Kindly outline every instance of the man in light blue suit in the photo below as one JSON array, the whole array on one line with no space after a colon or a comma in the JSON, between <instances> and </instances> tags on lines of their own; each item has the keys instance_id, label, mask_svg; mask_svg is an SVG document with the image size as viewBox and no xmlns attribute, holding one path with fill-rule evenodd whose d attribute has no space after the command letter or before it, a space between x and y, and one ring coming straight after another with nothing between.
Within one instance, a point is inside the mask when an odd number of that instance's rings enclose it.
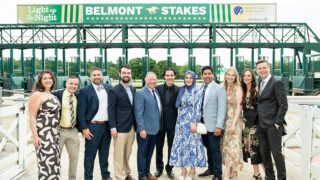
<instances>
[{"instance_id":1,"label":"man in light blue suit","mask_svg":"<svg viewBox=\"0 0 320 180\"><path fill-rule=\"evenodd\" d=\"M213 81L214 76L213 74L213 70L210 66L206 66L202 68L202 75L205 85L204 83L205 88L204 89L205 93L202 108L202 119L208 131L208 134L202 136L203 142L207 149L208 163L208 169L203 173L199 174L200 177L214 175L213 180L222 180L222 165L220 145L220 141L222 133L223 127L224 129L225 118L227 110L227 97L226 92L224 88Z\"/></svg>"},{"instance_id":2,"label":"man in light blue suit","mask_svg":"<svg viewBox=\"0 0 320 180\"><path fill-rule=\"evenodd\" d=\"M136 93L134 109L135 109L135 115L137 126L137 135L138 151L137 155L139 180L153 180L158 179L150 174L150 165L153 152L157 139L157 134L160 128L160 122L162 107L160 98L155 88L157 83L157 79L156 74L152 72L147 72L145 79L146 85L141 90Z\"/></svg>"}]
</instances>

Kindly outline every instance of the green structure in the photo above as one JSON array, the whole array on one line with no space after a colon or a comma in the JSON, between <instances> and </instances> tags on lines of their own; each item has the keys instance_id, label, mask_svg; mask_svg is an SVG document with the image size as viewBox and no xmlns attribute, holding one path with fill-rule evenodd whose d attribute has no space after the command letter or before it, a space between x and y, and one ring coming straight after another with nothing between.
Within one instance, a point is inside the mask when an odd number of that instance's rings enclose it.
<instances>
[{"instance_id":1,"label":"green structure","mask_svg":"<svg viewBox=\"0 0 320 180\"><path fill-rule=\"evenodd\" d=\"M276 19L275 14L276 4L270 4L145 4L77 4L73 5L18 5L18 24L0 24L0 71L2 77L9 73L11 78L20 77L12 81L22 81L24 77L32 77L37 74L38 70L45 69L48 62L54 63L54 73L63 81L69 73L69 66L66 54L66 49L75 49L72 60L76 65L74 74L80 76L81 84L86 86L88 73L87 60L87 49L99 49L100 53L95 56L95 65L103 69L104 76L108 76L108 50L114 48L122 48L122 53L118 62L119 66L128 63L128 49L133 48L145 48L145 54L143 61L144 74L149 70L149 50L155 48L167 48L167 64L170 68L174 60L171 56L171 49L178 48L188 49L188 58L189 69L194 70L196 65L196 58L193 53L194 49L200 48L209 49L209 60L207 64L211 66L219 73L221 61L216 51L219 48L226 48L230 50L230 65L235 67L240 71L246 68L254 68L254 63L257 59L256 56L261 57L261 49L272 49L272 73L277 75L287 83L287 88L292 88L303 94L313 91L316 86L308 81L317 82L314 76L319 58L311 58L320 52L320 39L306 23L274 23ZM255 22L250 23L250 14L241 14L257 6L263 6L266 11L255 15ZM251 49L251 58L248 63L239 54L244 49ZM294 53L289 57L282 56L284 49L293 49ZM25 49L32 49L32 57L27 57L23 54ZM44 58L48 50L54 51L54 57ZM36 69L36 59L41 59L41 69ZM41 50L42 57L35 57L35 50ZM20 59L19 68L13 66L15 59ZM9 50L10 54L8 58L3 57L3 51ZM20 57L13 53L14 49L21 50ZM276 49L280 49L280 57L276 58ZM58 54L62 54L62 63L58 59ZM275 59L281 59L278 64ZM254 54L257 49L259 54Z\"/></svg>"}]
</instances>

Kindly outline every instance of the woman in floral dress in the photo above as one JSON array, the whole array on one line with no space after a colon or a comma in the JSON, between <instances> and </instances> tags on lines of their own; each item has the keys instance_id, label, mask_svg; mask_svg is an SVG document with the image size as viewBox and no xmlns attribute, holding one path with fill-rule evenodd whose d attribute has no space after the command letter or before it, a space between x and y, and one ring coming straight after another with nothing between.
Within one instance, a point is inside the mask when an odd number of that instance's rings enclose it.
<instances>
[{"instance_id":1,"label":"woman in floral dress","mask_svg":"<svg viewBox=\"0 0 320 180\"><path fill-rule=\"evenodd\" d=\"M254 172L253 177L254 179L258 180L262 179L261 175L259 171L259 166L262 162L259 145L258 139L256 135L256 125L258 117L257 114L257 99L258 101L257 85L255 75L253 71L249 69L245 69L242 74L241 79L241 84L244 96L242 100L243 112L245 127L243 131L243 139L242 137L243 145L243 158L246 163L250 157Z\"/></svg>"},{"instance_id":2,"label":"woman in floral dress","mask_svg":"<svg viewBox=\"0 0 320 180\"><path fill-rule=\"evenodd\" d=\"M231 67L227 69L225 73L224 80L224 86L227 92L227 113L222 144L222 162L224 166L224 170L223 174L224 180L229 180L230 176L231 177L237 176L238 172L242 170L243 166L242 149L242 134L243 124L241 115L242 107L241 103L243 94L238 78L238 74L236 69Z\"/></svg>"},{"instance_id":3,"label":"woman in floral dress","mask_svg":"<svg viewBox=\"0 0 320 180\"><path fill-rule=\"evenodd\" d=\"M202 142L201 135L196 132L196 126L199 121L200 123L201 113L201 109L203 94L203 88L197 89L196 84L195 73L191 71L186 72L184 81L185 85L180 89L178 97L176 103L176 107L179 108L179 113L176 124L175 130L175 134L171 151L170 160L169 164L177 167L181 167L181 173L179 177L180 180L189 180L193 179L196 173L195 170L196 167L205 167L206 163L204 147ZM188 173L187 167L191 167Z\"/></svg>"}]
</instances>

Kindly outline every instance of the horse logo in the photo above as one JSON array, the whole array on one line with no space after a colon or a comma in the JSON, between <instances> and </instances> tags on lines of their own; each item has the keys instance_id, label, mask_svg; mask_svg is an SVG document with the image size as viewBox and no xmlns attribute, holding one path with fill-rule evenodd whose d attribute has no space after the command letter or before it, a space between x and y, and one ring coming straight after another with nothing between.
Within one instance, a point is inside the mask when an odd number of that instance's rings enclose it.
<instances>
[{"instance_id":1,"label":"horse logo","mask_svg":"<svg viewBox=\"0 0 320 180\"><path fill-rule=\"evenodd\" d=\"M146 9L149 13L149 14L153 15L156 14L159 9L158 7L154 6L153 7L147 8Z\"/></svg>"}]
</instances>

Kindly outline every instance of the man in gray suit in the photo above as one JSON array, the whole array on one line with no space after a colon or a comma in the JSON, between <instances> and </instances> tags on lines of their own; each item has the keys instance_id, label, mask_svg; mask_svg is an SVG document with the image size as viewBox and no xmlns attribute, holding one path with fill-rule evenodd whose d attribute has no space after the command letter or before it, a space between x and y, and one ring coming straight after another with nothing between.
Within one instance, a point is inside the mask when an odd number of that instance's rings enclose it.
<instances>
[{"instance_id":1,"label":"man in gray suit","mask_svg":"<svg viewBox=\"0 0 320 180\"><path fill-rule=\"evenodd\" d=\"M160 128L160 122L162 107L160 98L156 89L155 88L157 83L157 79L156 74L152 72L147 72L145 79L146 85L141 90L136 93L134 106L135 112L135 117L137 125L137 135L138 151L137 155L138 165L138 170L139 180L155 180L158 179L150 174L150 165L154 148L156 144L157 138L157 134Z\"/></svg>"},{"instance_id":2,"label":"man in gray suit","mask_svg":"<svg viewBox=\"0 0 320 180\"><path fill-rule=\"evenodd\" d=\"M208 165L208 169L203 173L199 174L200 177L208 176L210 175L214 175L213 180L222 180L222 160L220 146L220 141L225 121L225 117L227 110L227 97L226 92L224 88L213 81L214 77L213 73L213 69L209 66L202 67L202 75L204 82L204 89L205 93L202 108L202 119L208 131L208 134L202 136L203 142L207 149Z\"/></svg>"},{"instance_id":3,"label":"man in gray suit","mask_svg":"<svg viewBox=\"0 0 320 180\"><path fill-rule=\"evenodd\" d=\"M287 98L283 82L274 78L270 73L268 62L264 60L256 62L256 68L261 80L259 83L258 109L257 110L259 119L257 127L257 135L259 139L261 155L266 174L266 180L276 180L272 162L271 153L275 162L276 167L277 171L277 180L286 180L286 171L284 158L282 154L282 137L284 129L284 125L286 123L284 118L288 108Z\"/></svg>"}]
</instances>

